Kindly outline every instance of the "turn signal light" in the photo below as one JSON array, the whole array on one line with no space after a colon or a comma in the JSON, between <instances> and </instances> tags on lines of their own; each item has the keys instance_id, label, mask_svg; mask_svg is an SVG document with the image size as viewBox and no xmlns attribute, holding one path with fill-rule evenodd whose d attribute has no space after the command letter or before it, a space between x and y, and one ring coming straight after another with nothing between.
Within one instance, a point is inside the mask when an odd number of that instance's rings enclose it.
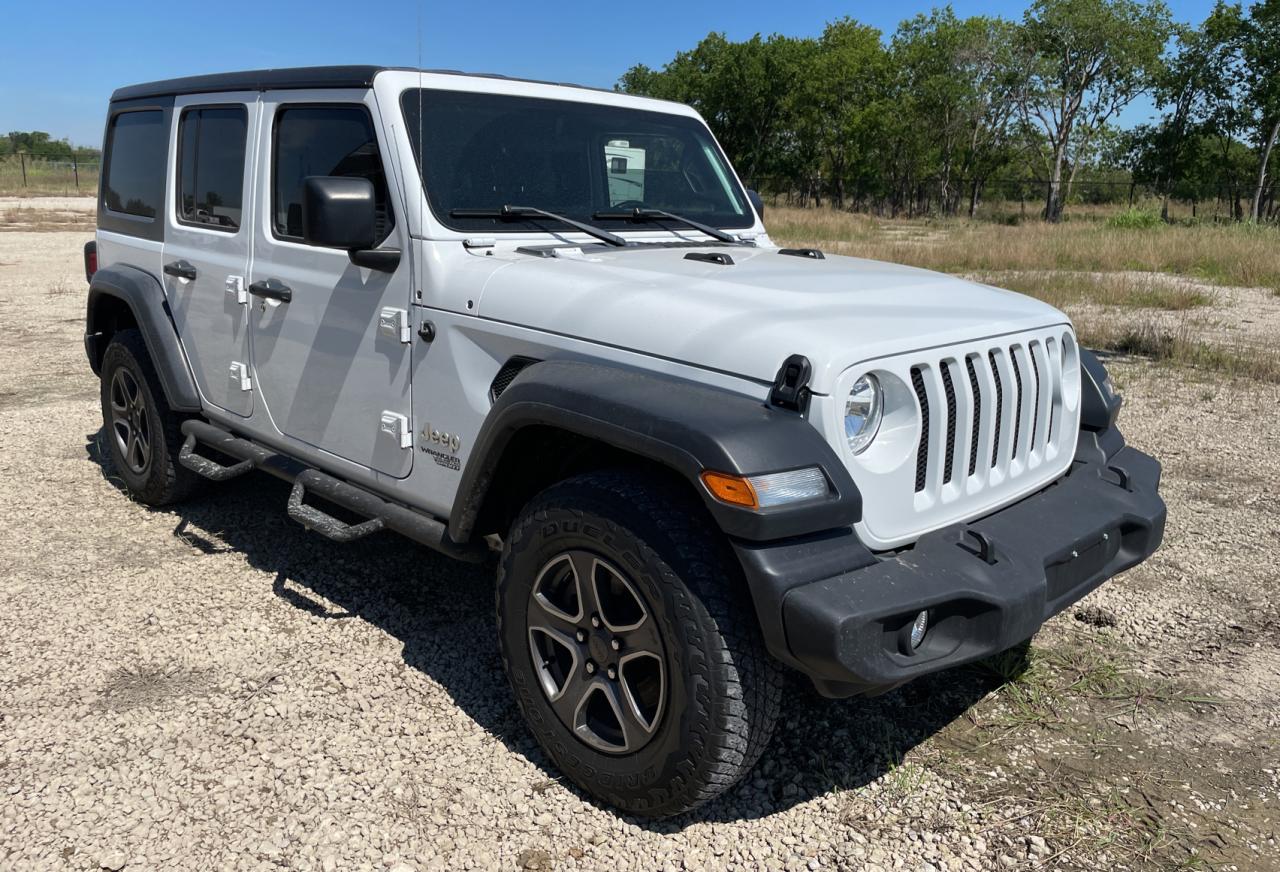
<instances>
[{"instance_id":1,"label":"turn signal light","mask_svg":"<svg viewBox=\"0 0 1280 872\"><path fill-rule=\"evenodd\" d=\"M759 501L755 490L750 481L744 477L709 471L704 471L701 475L702 481L712 495L717 499L725 503L754 509L759 507Z\"/></svg>"}]
</instances>

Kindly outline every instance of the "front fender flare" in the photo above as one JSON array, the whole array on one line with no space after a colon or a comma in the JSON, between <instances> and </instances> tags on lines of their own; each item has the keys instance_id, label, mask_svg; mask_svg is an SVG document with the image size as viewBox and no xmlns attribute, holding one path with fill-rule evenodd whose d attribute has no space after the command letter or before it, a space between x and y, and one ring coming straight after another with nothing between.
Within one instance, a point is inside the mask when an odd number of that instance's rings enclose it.
<instances>
[{"instance_id":1,"label":"front fender flare","mask_svg":"<svg viewBox=\"0 0 1280 872\"><path fill-rule=\"evenodd\" d=\"M861 519L861 497L845 466L818 430L799 414L770 407L765 401L666 375L602 363L577 361L544 361L527 366L500 396L483 423L464 471L450 521L450 537L461 543L469 538L508 443L522 428L536 425L556 427L667 466L691 483L725 534L748 540L769 540L850 526ZM698 477L705 470L752 475L816 466L823 469L832 491L826 499L805 504L753 510L725 505L710 496Z\"/></svg>"},{"instance_id":2,"label":"front fender flare","mask_svg":"<svg viewBox=\"0 0 1280 872\"><path fill-rule=\"evenodd\" d=\"M99 270L92 276L87 303L85 345L90 362L95 372L105 349L101 347L104 325L98 322L103 297L113 297L123 302L131 312L145 343L170 408L182 412L201 412L200 398L188 363L180 342L162 286L151 274L132 266L117 264Z\"/></svg>"}]
</instances>

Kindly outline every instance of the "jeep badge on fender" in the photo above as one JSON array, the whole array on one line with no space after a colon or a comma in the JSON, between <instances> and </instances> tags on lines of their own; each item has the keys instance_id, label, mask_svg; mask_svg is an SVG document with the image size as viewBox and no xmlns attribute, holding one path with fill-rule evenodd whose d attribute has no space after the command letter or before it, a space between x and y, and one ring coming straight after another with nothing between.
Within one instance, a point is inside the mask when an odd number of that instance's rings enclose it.
<instances>
[{"instance_id":1,"label":"jeep badge on fender","mask_svg":"<svg viewBox=\"0 0 1280 872\"><path fill-rule=\"evenodd\" d=\"M1116 426L1121 405L1100 362L1080 345L1069 318L1049 304L951 276L773 244L758 205L695 110L676 103L535 81L374 67L327 67L208 75L119 88L108 109L96 238L84 256L90 278L85 348L97 376L111 461L132 497L154 506L179 501L201 483L261 470L294 482L285 511L316 533L346 542L386 528L460 560L479 561L497 547L497 645L519 709L550 760L586 792L629 813L657 817L682 813L722 793L765 753L779 713L784 669L801 672L827 697L870 694L1022 644L1049 618L1160 546L1165 520L1157 461L1127 445Z\"/></svg>"}]
</instances>

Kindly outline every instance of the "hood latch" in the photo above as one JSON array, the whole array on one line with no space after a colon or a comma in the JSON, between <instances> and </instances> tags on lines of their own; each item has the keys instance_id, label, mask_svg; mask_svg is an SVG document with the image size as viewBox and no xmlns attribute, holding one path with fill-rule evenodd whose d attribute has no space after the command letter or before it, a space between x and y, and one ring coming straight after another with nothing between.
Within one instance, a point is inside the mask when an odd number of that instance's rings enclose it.
<instances>
[{"instance_id":1,"label":"hood latch","mask_svg":"<svg viewBox=\"0 0 1280 872\"><path fill-rule=\"evenodd\" d=\"M810 392L807 386L812 374L812 368L809 360L804 355L794 354L787 358L778 371L769 399L770 405L806 414L809 404Z\"/></svg>"}]
</instances>

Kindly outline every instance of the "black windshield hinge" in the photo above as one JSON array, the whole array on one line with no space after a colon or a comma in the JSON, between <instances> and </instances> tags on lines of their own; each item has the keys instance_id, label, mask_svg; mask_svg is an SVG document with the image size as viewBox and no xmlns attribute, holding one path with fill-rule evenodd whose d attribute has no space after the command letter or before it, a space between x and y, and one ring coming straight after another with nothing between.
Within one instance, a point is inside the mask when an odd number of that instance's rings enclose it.
<instances>
[{"instance_id":1,"label":"black windshield hinge","mask_svg":"<svg viewBox=\"0 0 1280 872\"><path fill-rule=\"evenodd\" d=\"M812 368L808 359L802 355L796 354L787 358L778 371L769 399L771 405L805 414L808 408L810 392L807 386L812 373Z\"/></svg>"}]
</instances>

